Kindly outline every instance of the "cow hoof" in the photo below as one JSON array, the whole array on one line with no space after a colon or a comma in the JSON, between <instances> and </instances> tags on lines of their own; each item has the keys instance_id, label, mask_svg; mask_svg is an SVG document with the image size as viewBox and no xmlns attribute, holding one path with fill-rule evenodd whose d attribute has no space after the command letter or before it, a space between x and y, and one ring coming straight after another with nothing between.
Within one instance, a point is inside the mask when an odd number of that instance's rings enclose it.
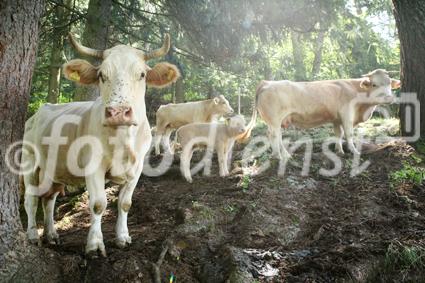
<instances>
[{"instance_id":1,"label":"cow hoof","mask_svg":"<svg viewBox=\"0 0 425 283\"><path fill-rule=\"evenodd\" d=\"M193 183L193 182L192 178L186 178L186 181L189 183Z\"/></svg>"},{"instance_id":2,"label":"cow hoof","mask_svg":"<svg viewBox=\"0 0 425 283\"><path fill-rule=\"evenodd\" d=\"M102 255L102 257L106 257L106 252L104 252L97 250L91 250L93 251L86 252L86 257L89 259L97 259L101 257Z\"/></svg>"},{"instance_id":3,"label":"cow hoof","mask_svg":"<svg viewBox=\"0 0 425 283\"><path fill-rule=\"evenodd\" d=\"M60 243L59 235L55 232L54 233L50 233L45 235L43 235L43 239L47 244L54 245L59 245Z\"/></svg>"},{"instance_id":4,"label":"cow hoof","mask_svg":"<svg viewBox=\"0 0 425 283\"><path fill-rule=\"evenodd\" d=\"M86 255L90 258L94 258L98 257L98 252L104 257L106 257L106 252L105 247L103 242L93 242L95 243L87 244L86 249Z\"/></svg>"},{"instance_id":5,"label":"cow hoof","mask_svg":"<svg viewBox=\"0 0 425 283\"><path fill-rule=\"evenodd\" d=\"M131 237L129 236L123 236L125 237L120 237L115 240L117 241L115 241L118 248L124 248L130 245L132 241L131 242Z\"/></svg>"},{"instance_id":6,"label":"cow hoof","mask_svg":"<svg viewBox=\"0 0 425 283\"><path fill-rule=\"evenodd\" d=\"M29 238L28 240L30 244L38 246L41 246L41 240L38 238Z\"/></svg>"},{"instance_id":7,"label":"cow hoof","mask_svg":"<svg viewBox=\"0 0 425 283\"><path fill-rule=\"evenodd\" d=\"M27 234L28 240L31 244L41 246L41 243L38 232L36 228L32 228L34 229L29 229L27 230Z\"/></svg>"}]
</instances>

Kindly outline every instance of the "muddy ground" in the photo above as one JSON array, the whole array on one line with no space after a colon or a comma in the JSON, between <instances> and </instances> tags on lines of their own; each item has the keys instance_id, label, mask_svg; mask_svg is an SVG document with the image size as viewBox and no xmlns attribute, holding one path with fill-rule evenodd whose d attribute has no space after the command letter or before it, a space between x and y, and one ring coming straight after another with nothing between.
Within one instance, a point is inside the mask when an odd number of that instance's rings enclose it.
<instances>
[{"instance_id":1,"label":"muddy ground","mask_svg":"<svg viewBox=\"0 0 425 283\"><path fill-rule=\"evenodd\" d=\"M83 251L88 231L89 219L86 194L70 194L58 200L56 218L61 241L60 245L48 247L61 255L62 266L59 277L62 282L153 282L155 278L155 264L162 261L158 269L161 282L169 282L172 274L177 282L400 282L419 282L425 279L424 259L425 251L425 191L420 182L415 184L407 178L390 178L389 176L407 164L422 166L421 154L402 142L395 142L362 156L363 161L370 160L371 164L366 171L355 177L350 177L353 155L347 154L343 157L344 170L336 177L323 177L318 172L320 167L331 168L329 161L321 152L320 145L315 145L309 176L301 176L299 162L303 157L303 150L296 152L284 176L277 176L278 164L275 160L268 170L252 177L234 163L236 168L229 177L219 178L215 159L211 177L196 175L191 185L181 178L177 160L167 173L160 177L142 177L134 194L129 217L129 229L133 244L122 250L114 246L114 228L116 217L116 189L108 188L108 210L103 220L103 231L108 257L86 258ZM235 152L234 161L240 159L241 152ZM269 161L267 155L261 162Z\"/></svg>"}]
</instances>

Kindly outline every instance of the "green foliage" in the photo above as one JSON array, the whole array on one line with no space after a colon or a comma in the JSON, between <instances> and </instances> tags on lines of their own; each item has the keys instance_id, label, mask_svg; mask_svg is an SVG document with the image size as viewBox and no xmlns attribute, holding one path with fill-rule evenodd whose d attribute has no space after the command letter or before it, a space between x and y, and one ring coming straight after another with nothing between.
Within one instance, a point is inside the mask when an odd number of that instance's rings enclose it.
<instances>
[{"instance_id":1,"label":"green foliage","mask_svg":"<svg viewBox=\"0 0 425 283\"><path fill-rule=\"evenodd\" d=\"M248 189L251 182L251 176L247 174L245 176L244 174L241 180L240 179L239 185L243 190L247 190Z\"/></svg>"},{"instance_id":2,"label":"green foliage","mask_svg":"<svg viewBox=\"0 0 425 283\"><path fill-rule=\"evenodd\" d=\"M404 163L402 168L399 170L390 173L389 176L391 186L394 187L400 184L405 183L411 183L416 185L420 185L424 182L425 178L425 169L421 167L408 164L409 163Z\"/></svg>"},{"instance_id":3,"label":"green foliage","mask_svg":"<svg viewBox=\"0 0 425 283\"><path fill-rule=\"evenodd\" d=\"M425 248L419 245L403 245L398 242L394 242L389 245L385 256L384 265L385 269L389 271L400 271L406 273L413 269L421 269L425 267Z\"/></svg>"},{"instance_id":4,"label":"green foliage","mask_svg":"<svg viewBox=\"0 0 425 283\"><path fill-rule=\"evenodd\" d=\"M306 80L327 79L357 77L376 68L384 68L395 71L399 69L399 50L391 8L390 0L369 1L325 0L274 0L268 1L240 0L230 1L186 0L178 1L166 0L152 1L127 0L123 1L113 1L109 39L109 47L118 44L128 44L146 51L161 45L162 35L166 32L170 32L172 40L172 49L165 59L178 65L183 74L185 101L205 99L220 94L224 94L235 108L240 94L242 114L250 113L256 86L261 79L280 80L284 79L295 80L295 70L302 66ZM42 30L35 73L33 78L30 114L46 101L49 78L50 56L55 18L55 8L61 1L47 1L47 10L42 22ZM89 0L78 0L73 4L69 28L75 34L82 35L86 21L85 17ZM148 104L155 110L161 104L173 101L174 87L161 90L149 90ZM59 102L72 101L75 87L71 82L61 79ZM303 57L301 62L295 62L290 33L295 33L300 36L296 47ZM66 42L63 52L63 57L69 59L79 57ZM322 52L317 52L317 40L320 33L324 33ZM317 74L312 73L314 63L319 62L320 68ZM317 58L318 53L322 59Z\"/></svg>"}]
</instances>

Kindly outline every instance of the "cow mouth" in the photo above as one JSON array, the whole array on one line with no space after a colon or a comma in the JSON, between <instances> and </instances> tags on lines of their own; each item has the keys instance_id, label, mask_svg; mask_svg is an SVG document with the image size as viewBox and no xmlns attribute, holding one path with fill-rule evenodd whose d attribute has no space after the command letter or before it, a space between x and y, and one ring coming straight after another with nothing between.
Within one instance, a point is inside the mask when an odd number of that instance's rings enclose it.
<instances>
[{"instance_id":1,"label":"cow mouth","mask_svg":"<svg viewBox=\"0 0 425 283\"><path fill-rule=\"evenodd\" d=\"M110 127L115 128L121 126L137 126L137 122L133 120L124 121L120 121L114 120L106 119L103 124L104 127Z\"/></svg>"}]
</instances>

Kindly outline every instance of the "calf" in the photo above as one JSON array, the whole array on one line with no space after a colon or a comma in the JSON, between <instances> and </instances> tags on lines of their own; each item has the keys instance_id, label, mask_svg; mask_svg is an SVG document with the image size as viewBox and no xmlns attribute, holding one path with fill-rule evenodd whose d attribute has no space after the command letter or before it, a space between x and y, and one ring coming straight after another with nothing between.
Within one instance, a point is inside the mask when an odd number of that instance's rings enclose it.
<instances>
[{"instance_id":1,"label":"calf","mask_svg":"<svg viewBox=\"0 0 425 283\"><path fill-rule=\"evenodd\" d=\"M159 108L156 114L156 126L154 130L155 138L154 136L155 153L160 155L160 147L161 141L163 141L163 145L168 152L171 151L169 142L170 140L170 136L173 130L190 123L206 123L211 122L214 117L234 113L225 96L221 95L212 99L202 101L163 105Z\"/></svg>"},{"instance_id":2,"label":"calf","mask_svg":"<svg viewBox=\"0 0 425 283\"><path fill-rule=\"evenodd\" d=\"M107 205L105 183L109 180L119 185L118 214L116 229L116 243L121 248L131 243L127 225L127 217L131 204L132 195L142 170L144 157L149 149L152 137L146 115L145 96L146 86L164 87L176 81L180 74L176 66L163 62L156 64L152 69L145 63L151 59L165 55L169 51L170 39L166 34L163 46L157 50L146 53L129 46L119 45L106 50L96 50L82 46L70 35L71 44L82 54L102 59L102 63L96 67L84 60L71 60L63 66L64 77L84 85L95 85L100 89L100 96L97 100L88 102L76 102L64 104L47 104L40 108L37 113L25 123L24 145L28 148L23 150L22 163L33 169L21 173L25 189L25 208L28 218L27 236L31 242L39 242L36 221L36 215L39 198L41 197L44 213L44 235L49 242L56 242L59 238L54 226L53 214L56 197L66 184L75 185L86 184L89 195L89 207L91 214L91 223L86 246L86 253L100 251L102 255L106 255L101 228L101 220Z\"/></svg>"},{"instance_id":3,"label":"calf","mask_svg":"<svg viewBox=\"0 0 425 283\"><path fill-rule=\"evenodd\" d=\"M268 126L268 133L274 156L280 159L290 158L289 154L283 145L281 134L281 129L293 125L300 128L312 128L328 123L333 124L335 134L340 141L335 145L338 152L343 154L342 139L344 135L347 141L348 147L353 153L358 153L353 142L353 127L369 119L377 105L392 103L394 99L391 89L400 87L400 81L391 79L385 70L377 69L358 79L347 79L307 82L277 81L262 81L257 88L255 105L250 125L254 126L257 111ZM251 128L247 132L243 139L248 139Z\"/></svg>"},{"instance_id":4,"label":"calf","mask_svg":"<svg viewBox=\"0 0 425 283\"><path fill-rule=\"evenodd\" d=\"M192 157L195 145L206 145L208 150L216 150L219 164L219 173L222 177L229 174L228 165L234 143L239 137L245 133L245 120L241 114L230 118L227 118L225 123L194 123L183 126L178 129L176 133L175 144L178 140L183 149L180 160L180 166L182 173L188 182L192 182L192 179L190 171L190 161Z\"/></svg>"}]
</instances>

